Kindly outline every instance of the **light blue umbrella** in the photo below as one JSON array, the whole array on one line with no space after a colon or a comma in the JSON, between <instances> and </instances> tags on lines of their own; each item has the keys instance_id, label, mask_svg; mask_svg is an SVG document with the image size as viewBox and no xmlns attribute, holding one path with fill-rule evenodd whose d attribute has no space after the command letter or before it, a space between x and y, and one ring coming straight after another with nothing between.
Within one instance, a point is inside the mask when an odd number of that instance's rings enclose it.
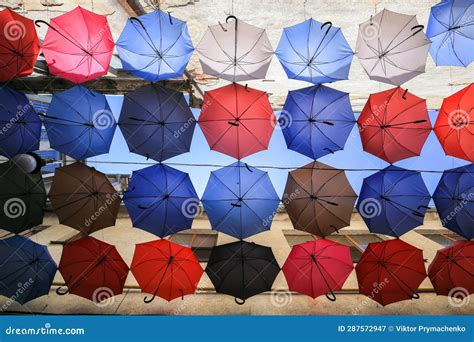
<instances>
[{"instance_id":1,"label":"light blue umbrella","mask_svg":"<svg viewBox=\"0 0 474 342\"><path fill-rule=\"evenodd\" d=\"M309 19L301 23L284 29L281 39L276 50L276 54L289 78L306 81L313 83L325 83L348 79L348 75L353 56L353 52L346 40L340 28L332 26L332 22L321 23L313 19Z\"/></svg>"},{"instance_id":2,"label":"light blue umbrella","mask_svg":"<svg viewBox=\"0 0 474 342\"><path fill-rule=\"evenodd\" d=\"M432 7L428 24L426 35L432 42L429 52L437 65L463 66L466 67L474 60L474 2L471 0L445 0Z\"/></svg>"},{"instance_id":3,"label":"light blue umbrella","mask_svg":"<svg viewBox=\"0 0 474 342\"><path fill-rule=\"evenodd\" d=\"M122 63L123 69L151 82L182 76L194 49L188 31L186 23L160 10L155 11L136 18L129 19L116 44Z\"/></svg>"}]
</instances>

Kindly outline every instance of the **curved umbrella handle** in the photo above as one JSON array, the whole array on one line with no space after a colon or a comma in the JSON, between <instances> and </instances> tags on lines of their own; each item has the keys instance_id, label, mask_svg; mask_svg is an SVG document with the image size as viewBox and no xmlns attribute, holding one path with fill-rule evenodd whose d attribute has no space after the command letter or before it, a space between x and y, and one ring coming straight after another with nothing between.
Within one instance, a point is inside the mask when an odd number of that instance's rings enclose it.
<instances>
[{"instance_id":1,"label":"curved umbrella handle","mask_svg":"<svg viewBox=\"0 0 474 342\"><path fill-rule=\"evenodd\" d=\"M142 26L143 30L147 31L146 30L146 29L144 25L140 19L136 17L132 17L129 19L131 22L136 21Z\"/></svg>"},{"instance_id":2,"label":"curved umbrella handle","mask_svg":"<svg viewBox=\"0 0 474 342\"><path fill-rule=\"evenodd\" d=\"M333 25L331 21L328 21L324 23L321 26L321 30L326 26L328 25L328 27L325 34L327 35L332 27L332 25Z\"/></svg>"},{"instance_id":3,"label":"curved umbrella handle","mask_svg":"<svg viewBox=\"0 0 474 342\"><path fill-rule=\"evenodd\" d=\"M226 19L226 23L230 22L229 21L229 19L234 19L237 23L237 19L236 16L232 15L229 15Z\"/></svg>"},{"instance_id":4,"label":"curved umbrella handle","mask_svg":"<svg viewBox=\"0 0 474 342\"><path fill-rule=\"evenodd\" d=\"M247 169L249 172L253 172L253 170L251 170L251 169L247 163L244 164Z\"/></svg>"},{"instance_id":5,"label":"curved umbrella handle","mask_svg":"<svg viewBox=\"0 0 474 342\"><path fill-rule=\"evenodd\" d=\"M235 303L239 305L243 305L245 302L245 300L244 299L240 299L236 297L235 298Z\"/></svg>"},{"instance_id":6,"label":"curved umbrella handle","mask_svg":"<svg viewBox=\"0 0 474 342\"><path fill-rule=\"evenodd\" d=\"M171 12L170 11L166 12L168 13L169 20L171 25L175 25L174 24L172 20Z\"/></svg>"},{"instance_id":7,"label":"curved umbrella handle","mask_svg":"<svg viewBox=\"0 0 474 342\"><path fill-rule=\"evenodd\" d=\"M405 101L406 99L406 95L408 91L408 87L403 94L402 97Z\"/></svg>"},{"instance_id":8,"label":"curved umbrella handle","mask_svg":"<svg viewBox=\"0 0 474 342\"><path fill-rule=\"evenodd\" d=\"M68 294L69 292L69 288L65 291L61 291L62 286L61 286L57 288L56 291L57 295L63 296L64 295Z\"/></svg>"},{"instance_id":9,"label":"curved umbrella handle","mask_svg":"<svg viewBox=\"0 0 474 342\"><path fill-rule=\"evenodd\" d=\"M412 36L413 36L420 32L424 29L424 25L417 25L415 27L414 25L411 29L412 31L415 30L417 31L413 32Z\"/></svg>"},{"instance_id":10,"label":"curved umbrella handle","mask_svg":"<svg viewBox=\"0 0 474 342\"><path fill-rule=\"evenodd\" d=\"M412 214L419 217L424 217L424 215L418 211L413 211Z\"/></svg>"},{"instance_id":11,"label":"curved umbrella handle","mask_svg":"<svg viewBox=\"0 0 474 342\"><path fill-rule=\"evenodd\" d=\"M332 290L328 293L326 293L326 298L331 301L334 302L336 301L336 297L333 291Z\"/></svg>"},{"instance_id":12,"label":"curved umbrella handle","mask_svg":"<svg viewBox=\"0 0 474 342\"><path fill-rule=\"evenodd\" d=\"M150 298L152 299L148 299L147 295L145 298L144 296L144 303L147 304L151 303L155 298L156 296L156 294L152 294L154 295Z\"/></svg>"},{"instance_id":13,"label":"curved umbrella handle","mask_svg":"<svg viewBox=\"0 0 474 342\"><path fill-rule=\"evenodd\" d=\"M414 299L419 299L420 297L421 296L417 293L415 293L411 296L413 300Z\"/></svg>"},{"instance_id":14,"label":"curved umbrella handle","mask_svg":"<svg viewBox=\"0 0 474 342\"><path fill-rule=\"evenodd\" d=\"M338 235L339 233L339 229L335 226L333 225L329 226L335 230Z\"/></svg>"},{"instance_id":15,"label":"curved umbrella handle","mask_svg":"<svg viewBox=\"0 0 474 342\"><path fill-rule=\"evenodd\" d=\"M41 27L40 24L44 24L47 25L47 26L55 31L57 31L57 29L52 26L52 25L47 22L43 20L35 20L35 22L34 22L37 27Z\"/></svg>"},{"instance_id":16,"label":"curved umbrella handle","mask_svg":"<svg viewBox=\"0 0 474 342\"><path fill-rule=\"evenodd\" d=\"M431 209L427 206L421 205L417 207L418 210L422 208L425 209ZM426 120L419 120L419 122L426 122Z\"/></svg>"}]
</instances>

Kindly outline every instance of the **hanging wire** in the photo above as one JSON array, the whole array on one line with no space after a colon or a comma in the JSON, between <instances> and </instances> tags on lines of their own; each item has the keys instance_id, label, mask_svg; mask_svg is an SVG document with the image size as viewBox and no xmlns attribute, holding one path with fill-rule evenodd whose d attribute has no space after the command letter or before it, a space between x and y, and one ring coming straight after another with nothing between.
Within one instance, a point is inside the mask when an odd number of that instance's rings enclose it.
<instances>
[{"instance_id":1,"label":"hanging wire","mask_svg":"<svg viewBox=\"0 0 474 342\"><path fill-rule=\"evenodd\" d=\"M91 0L91 11L94 12L94 0Z\"/></svg>"},{"instance_id":2,"label":"hanging wire","mask_svg":"<svg viewBox=\"0 0 474 342\"><path fill-rule=\"evenodd\" d=\"M304 0L303 3L303 9L304 19L306 22L307 18L306 9L306 5L308 0Z\"/></svg>"}]
</instances>

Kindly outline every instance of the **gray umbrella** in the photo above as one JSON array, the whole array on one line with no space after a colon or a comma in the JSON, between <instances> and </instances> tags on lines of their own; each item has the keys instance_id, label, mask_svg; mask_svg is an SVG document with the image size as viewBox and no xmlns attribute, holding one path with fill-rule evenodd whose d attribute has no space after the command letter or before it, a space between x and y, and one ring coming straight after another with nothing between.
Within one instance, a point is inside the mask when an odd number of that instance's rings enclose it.
<instances>
[{"instance_id":1,"label":"gray umbrella","mask_svg":"<svg viewBox=\"0 0 474 342\"><path fill-rule=\"evenodd\" d=\"M266 33L265 30L248 24L232 16L228 16L226 23L221 23L209 27L196 49L200 59L203 71L206 74L216 76L233 82L265 78L273 54L273 50Z\"/></svg>"},{"instance_id":2,"label":"gray umbrella","mask_svg":"<svg viewBox=\"0 0 474 342\"><path fill-rule=\"evenodd\" d=\"M356 48L356 53L363 67L366 71L370 79L395 85L400 85L425 71L425 66L430 45L430 40L427 39L423 31L423 25L419 25L415 15L407 15L394 12L385 9L360 25Z\"/></svg>"}]
</instances>

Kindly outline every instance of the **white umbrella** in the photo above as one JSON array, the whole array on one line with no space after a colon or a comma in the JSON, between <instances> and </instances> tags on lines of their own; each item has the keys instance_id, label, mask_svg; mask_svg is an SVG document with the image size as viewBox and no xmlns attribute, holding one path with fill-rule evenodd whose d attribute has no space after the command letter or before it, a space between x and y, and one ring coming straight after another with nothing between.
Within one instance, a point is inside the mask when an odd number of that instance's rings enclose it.
<instances>
[{"instance_id":1,"label":"white umbrella","mask_svg":"<svg viewBox=\"0 0 474 342\"><path fill-rule=\"evenodd\" d=\"M253 26L242 21L233 16L229 16L224 23L208 27L208 29L196 49L200 59L203 71L206 74L216 76L234 82L265 78L273 54L273 50L266 33L264 29Z\"/></svg>"},{"instance_id":2,"label":"white umbrella","mask_svg":"<svg viewBox=\"0 0 474 342\"><path fill-rule=\"evenodd\" d=\"M419 25L416 16L397 13L385 9L360 25L356 48L356 53L360 62L367 73L370 79L395 85L400 85L407 81L424 72L430 43L423 31L423 25Z\"/></svg>"}]
</instances>

